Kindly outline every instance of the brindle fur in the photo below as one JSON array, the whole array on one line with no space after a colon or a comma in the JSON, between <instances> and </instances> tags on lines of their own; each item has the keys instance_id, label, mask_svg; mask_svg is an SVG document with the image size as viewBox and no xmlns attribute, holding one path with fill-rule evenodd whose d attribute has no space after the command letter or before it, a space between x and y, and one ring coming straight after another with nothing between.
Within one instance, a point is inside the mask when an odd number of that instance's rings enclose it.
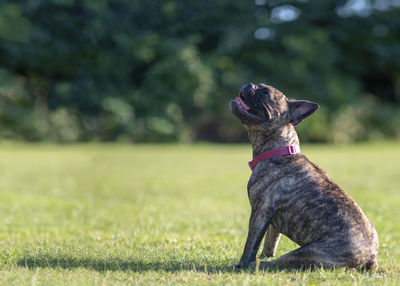
<instances>
[{"instance_id":1,"label":"brindle fur","mask_svg":"<svg viewBox=\"0 0 400 286\"><path fill-rule=\"evenodd\" d=\"M353 199L334 183L324 171L301 154L274 157L256 164L248 183L248 194L251 206L251 212L248 235L243 254L237 267L247 267L255 262L259 247L265 233L267 232L261 257L273 257L281 234L285 235L301 246L273 261L260 261L260 267L309 268L316 267L344 267L362 269L375 269L379 266L377 262L378 248L378 237L374 227ZM244 111L235 99L230 102L231 110L242 122L248 131L253 150L253 157L266 151L289 145L298 144L299 142L294 126L317 110L319 106L313 102L288 99L279 90L264 84L248 84L240 90L241 99L251 108L250 113Z\"/></svg>"}]
</instances>

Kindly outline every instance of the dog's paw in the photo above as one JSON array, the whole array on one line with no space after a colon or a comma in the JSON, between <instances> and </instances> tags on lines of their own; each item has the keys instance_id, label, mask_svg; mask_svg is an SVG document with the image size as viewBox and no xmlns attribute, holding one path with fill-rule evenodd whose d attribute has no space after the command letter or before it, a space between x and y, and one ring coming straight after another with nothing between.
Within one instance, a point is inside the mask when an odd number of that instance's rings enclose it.
<instances>
[{"instance_id":1,"label":"dog's paw","mask_svg":"<svg viewBox=\"0 0 400 286\"><path fill-rule=\"evenodd\" d=\"M245 269L249 267L249 264L247 263L240 262L237 264L232 266L232 269L236 270L241 269L241 270Z\"/></svg>"}]
</instances>

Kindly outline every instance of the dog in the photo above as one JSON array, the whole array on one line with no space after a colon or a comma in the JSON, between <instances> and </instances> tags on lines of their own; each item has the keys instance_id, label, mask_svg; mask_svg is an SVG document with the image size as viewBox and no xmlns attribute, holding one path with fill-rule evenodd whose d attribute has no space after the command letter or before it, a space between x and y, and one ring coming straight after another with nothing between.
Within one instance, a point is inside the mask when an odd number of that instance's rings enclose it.
<instances>
[{"instance_id":1,"label":"dog","mask_svg":"<svg viewBox=\"0 0 400 286\"><path fill-rule=\"evenodd\" d=\"M253 161L249 162L252 172L247 188L251 209L248 234L243 253L236 268L245 268L256 263L256 256L265 233L265 240L261 258L274 256L281 234L285 235L299 245L300 247L272 261L260 261L260 269L271 267L305 269L318 267L327 268L343 267L361 269L378 269L377 259L379 245L377 233L373 225L353 199L346 193L320 168L299 151L299 140L294 127L317 110L319 105L310 101L289 99L283 93L271 86L264 84L256 84L249 83L241 88L239 96L230 101L230 110L240 120L247 130L253 151Z\"/></svg>"}]
</instances>

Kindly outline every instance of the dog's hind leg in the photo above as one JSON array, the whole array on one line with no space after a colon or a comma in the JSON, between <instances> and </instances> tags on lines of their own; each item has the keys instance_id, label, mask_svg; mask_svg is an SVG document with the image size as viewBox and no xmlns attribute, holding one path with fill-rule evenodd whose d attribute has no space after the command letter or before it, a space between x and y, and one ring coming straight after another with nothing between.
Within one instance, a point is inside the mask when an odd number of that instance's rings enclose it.
<instances>
[{"instance_id":1,"label":"dog's hind leg","mask_svg":"<svg viewBox=\"0 0 400 286\"><path fill-rule=\"evenodd\" d=\"M321 267L326 268L341 267L346 265L341 265L333 256L328 254L323 248L320 248L315 245L310 244L299 248L279 257L278 259L270 261L260 261L260 269L269 268L267 267L289 268L293 269L308 268Z\"/></svg>"},{"instance_id":2,"label":"dog's hind leg","mask_svg":"<svg viewBox=\"0 0 400 286\"><path fill-rule=\"evenodd\" d=\"M270 224L268 227L267 232L265 236L264 246L260 257L262 258L267 257L273 257L275 254L281 234Z\"/></svg>"}]
</instances>

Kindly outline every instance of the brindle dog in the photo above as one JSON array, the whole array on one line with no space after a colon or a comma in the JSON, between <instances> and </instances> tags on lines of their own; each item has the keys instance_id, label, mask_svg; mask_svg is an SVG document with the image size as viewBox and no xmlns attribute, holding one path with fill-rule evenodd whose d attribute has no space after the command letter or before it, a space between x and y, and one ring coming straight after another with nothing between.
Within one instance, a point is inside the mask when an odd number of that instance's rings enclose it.
<instances>
[{"instance_id":1,"label":"brindle dog","mask_svg":"<svg viewBox=\"0 0 400 286\"><path fill-rule=\"evenodd\" d=\"M285 235L301 246L273 261L260 261L260 268L273 266L286 268L343 267L362 269L377 269L378 238L375 228L353 199L334 183L324 171L300 153L275 157L262 161L256 165L248 183L248 194L251 206L248 236L245 245L243 254L237 267L244 268L255 264L256 254L266 231L266 235L262 257L273 257L281 234ZM231 111L239 118L248 131L253 150L253 157L267 151L290 145L299 145L299 140L294 127L317 110L319 105L310 101L289 99L277 89L264 84L253 85L249 83L240 90L240 97L230 102Z\"/></svg>"}]
</instances>

